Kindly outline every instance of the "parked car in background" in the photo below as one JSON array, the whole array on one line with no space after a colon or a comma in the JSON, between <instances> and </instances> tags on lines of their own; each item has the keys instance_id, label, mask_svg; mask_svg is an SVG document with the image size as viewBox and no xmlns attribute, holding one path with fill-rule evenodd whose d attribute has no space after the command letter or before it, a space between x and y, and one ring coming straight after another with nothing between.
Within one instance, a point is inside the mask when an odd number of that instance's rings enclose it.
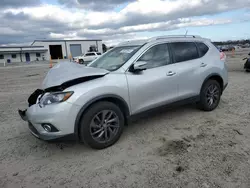
<instances>
[{"instance_id":1,"label":"parked car in background","mask_svg":"<svg viewBox=\"0 0 250 188\"><path fill-rule=\"evenodd\" d=\"M236 49L235 48L234 46L228 46L228 51L232 51Z\"/></svg>"},{"instance_id":2,"label":"parked car in background","mask_svg":"<svg viewBox=\"0 0 250 188\"><path fill-rule=\"evenodd\" d=\"M110 146L118 140L123 132L124 126L128 122L131 117L141 113L164 105L181 104L193 102L202 110L207 111L212 111L218 106L222 94L228 83L228 75L224 60L219 51L209 40L198 36L162 36L144 40L127 42L120 44L107 52L99 58L84 67L78 64L63 62L56 65L49 71L43 82L42 88L35 91L29 98L29 108L23 111L19 110L19 113L23 120L28 121L30 131L37 137L46 140L51 140L64 137L69 135L73 135L81 141L93 148L102 149Z\"/></svg>"},{"instance_id":3,"label":"parked car in background","mask_svg":"<svg viewBox=\"0 0 250 188\"><path fill-rule=\"evenodd\" d=\"M73 58L73 60L81 64L83 64L87 62L87 63L92 61L99 57L100 55L101 57L101 53L99 52L88 52L86 53L81 55Z\"/></svg>"},{"instance_id":4,"label":"parked car in background","mask_svg":"<svg viewBox=\"0 0 250 188\"><path fill-rule=\"evenodd\" d=\"M219 49L224 52L226 51L230 51L235 50L235 47L230 45L223 45L225 46L220 46Z\"/></svg>"},{"instance_id":5,"label":"parked car in background","mask_svg":"<svg viewBox=\"0 0 250 188\"><path fill-rule=\"evenodd\" d=\"M246 43L247 44L242 45L242 48L250 48L250 44Z\"/></svg>"}]
</instances>

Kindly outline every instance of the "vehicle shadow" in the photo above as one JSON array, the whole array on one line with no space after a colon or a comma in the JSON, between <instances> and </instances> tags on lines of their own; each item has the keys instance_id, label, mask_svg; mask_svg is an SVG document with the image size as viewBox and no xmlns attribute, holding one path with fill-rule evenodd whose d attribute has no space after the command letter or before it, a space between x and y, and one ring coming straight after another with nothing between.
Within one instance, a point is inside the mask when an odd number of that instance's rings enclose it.
<instances>
[{"instance_id":1,"label":"vehicle shadow","mask_svg":"<svg viewBox=\"0 0 250 188\"><path fill-rule=\"evenodd\" d=\"M187 105L185 105L177 107L163 107L143 113L139 115L132 118L125 127L123 134L118 142L112 147L120 147L119 144L123 144L123 142L126 142L126 138L132 134L137 134L142 129L146 129L157 122L159 121L163 122L168 120L164 119L167 117L171 119L175 119L176 118L192 111L200 111L196 108L195 104ZM92 154L99 151L100 150L95 150L88 147L83 143L79 142L79 140L75 140L71 139L72 140L58 140L41 143L42 145L47 144L46 148L49 150L53 150L54 155L59 152L63 151L64 155L67 153L70 155L73 153L83 153L81 154L88 152L92 153Z\"/></svg>"}]
</instances>

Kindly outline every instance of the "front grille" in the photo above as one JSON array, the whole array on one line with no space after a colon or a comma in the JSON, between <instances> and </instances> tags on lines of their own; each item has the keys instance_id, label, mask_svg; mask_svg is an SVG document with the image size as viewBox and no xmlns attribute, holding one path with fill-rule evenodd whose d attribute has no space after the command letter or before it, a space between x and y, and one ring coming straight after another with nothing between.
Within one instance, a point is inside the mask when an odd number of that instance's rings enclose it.
<instances>
[{"instance_id":1,"label":"front grille","mask_svg":"<svg viewBox=\"0 0 250 188\"><path fill-rule=\"evenodd\" d=\"M34 134L39 135L39 133L36 128L31 124L33 123L28 122L29 129L34 133Z\"/></svg>"}]
</instances>

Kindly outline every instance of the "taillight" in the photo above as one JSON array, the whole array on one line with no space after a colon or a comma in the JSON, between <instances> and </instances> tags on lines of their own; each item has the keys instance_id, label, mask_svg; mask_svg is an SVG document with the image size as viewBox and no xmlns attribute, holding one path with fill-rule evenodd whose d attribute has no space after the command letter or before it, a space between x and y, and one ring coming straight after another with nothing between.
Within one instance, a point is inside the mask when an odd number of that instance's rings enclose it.
<instances>
[{"instance_id":1,"label":"taillight","mask_svg":"<svg viewBox=\"0 0 250 188\"><path fill-rule=\"evenodd\" d=\"M225 61L226 59L226 54L224 52L220 52L220 60Z\"/></svg>"}]
</instances>

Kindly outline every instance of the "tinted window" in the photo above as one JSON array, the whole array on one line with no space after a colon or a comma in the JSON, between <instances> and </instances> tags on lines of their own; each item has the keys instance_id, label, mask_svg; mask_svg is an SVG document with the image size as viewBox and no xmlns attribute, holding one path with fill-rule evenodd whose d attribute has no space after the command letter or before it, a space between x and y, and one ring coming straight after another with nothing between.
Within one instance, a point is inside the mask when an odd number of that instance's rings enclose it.
<instances>
[{"instance_id":1,"label":"tinted window","mask_svg":"<svg viewBox=\"0 0 250 188\"><path fill-rule=\"evenodd\" d=\"M97 55L101 55L102 54L98 52Z\"/></svg>"},{"instance_id":2,"label":"tinted window","mask_svg":"<svg viewBox=\"0 0 250 188\"><path fill-rule=\"evenodd\" d=\"M86 54L84 55L86 56L95 56L95 53L88 53Z\"/></svg>"},{"instance_id":3,"label":"tinted window","mask_svg":"<svg viewBox=\"0 0 250 188\"><path fill-rule=\"evenodd\" d=\"M1 55L0 53L0 59L4 59L4 55Z\"/></svg>"},{"instance_id":4,"label":"tinted window","mask_svg":"<svg viewBox=\"0 0 250 188\"><path fill-rule=\"evenodd\" d=\"M195 43L191 42L176 42L171 44L175 58L175 61L178 62L186 61L199 58L199 55Z\"/></svg>"},{"instance_id":5,"label":"tinted window","mask_svg":"<svg viewBox=\"0 0 250 188\"><path fill-rule=\"evenodd\" d=\"M13 54L11 55L14 60L16 58L16 54Z\"/></svg>"},{"instance_id":6,"label":"tinted window","mask_svg":"<svg viewBox=\"0 0 250 188\"><path fill-rule=\"evenodd\" d=\"M154 46L147 51L147 52L142 55L138 61L143 61L147 62L147 67L148 69L163 66L171 63L170 58L168 47L168 45L166 44L160 44L155 46Z\"/></svg>"},{"instance_id":7,"label":"tinted window","mask_svg":"<svg viewBox=\"0 0 250 188\"><path fill-rule=\"evenodd\" d=\"M200 52L200 56L202 57L203 56L208 52L209 48L203 43L196 43L198 47Z\"/></svg>"}]
</instances>

